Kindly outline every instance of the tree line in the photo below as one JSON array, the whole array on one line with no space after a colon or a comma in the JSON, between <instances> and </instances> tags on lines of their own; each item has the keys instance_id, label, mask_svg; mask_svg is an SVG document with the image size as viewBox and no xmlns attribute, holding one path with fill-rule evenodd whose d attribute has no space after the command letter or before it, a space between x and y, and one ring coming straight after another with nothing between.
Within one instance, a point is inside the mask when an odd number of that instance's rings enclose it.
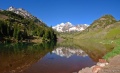
<instances>
[{"instance_id":1,"label":"tree line","mask_svg":"<svg viewBox=\"0 0 120 73\"><path fill-rule=\"evenodd\" d=\"M36 23L34 20L34 19L25 18L12 12L8 11L5 11L1 12L0 10L0 14L2 14L8 16L8 18L3 20L1 18L0 23L0 39L2 38L6 39L10 39L10 40L12 39L17 41L21 41L27 39L29 39L35 36L41 37L43 41L57 40L55 39L57 39L56 35L54 31L51 27L47 27L43 22L39 23Z\"/></svg>"}]
</instances>

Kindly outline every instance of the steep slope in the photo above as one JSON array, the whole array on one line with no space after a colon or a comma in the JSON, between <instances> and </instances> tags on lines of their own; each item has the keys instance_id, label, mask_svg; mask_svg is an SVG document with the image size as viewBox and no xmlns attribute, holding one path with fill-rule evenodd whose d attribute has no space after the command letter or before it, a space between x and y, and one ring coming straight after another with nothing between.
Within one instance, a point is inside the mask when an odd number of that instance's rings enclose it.
<instances>
[{"instance_id":1,"label":"steep slope","mask_svg":"<svg viewBox=\"0 0 120 73\"><path fill-rule=\"evenodd\" d=\"M16 8L12 6L8 8L7 11L11 11L24 17L25 18L29 18L35 21L36 22L41 23L42 21L38 19L38 18L34 16L24 9L22 8Z\"/></svg>"},{"instance_id":2,"label":"steep slope","mask_svg":"<svg viewBox=\"0 0 120 73\"><path fill-rule=\"evenodd\" d=\"M105 15L100 18L94 21L87 29L89 31L97 30L103 28L104 28L116 22L116 19L111 15Z\"/></svg>"},{"instance_id":3,"label":"steep slope","mask_svg":"<svg viewBox=\"0 0 120 73\"><path fill-rule=\"evenodd\" d=\"M11 6L12 7L10 7L6 10L11 11L17 14L24 16L26 18L31 18L31 19L35 17L32 15L27 11L21 8L18 8L18 9Z\"/></svg>"},{"instance_id":4,"label":"steep slope","mask_svg":"<svg viewBox=\"0 0 120 73\"><path fill-rule=\"evenodd\" d=\"M37 21L35 21L35 18L24 17L23 15L14 13L15 12L5 10L1 10L0 13L0 42L10 41L15 42L28 40L32 39L36 39L36 35L38 39L39 38L42 38L44 40L54 40L56 39L56 35L52 29L52 28L49 27L45 25L46 24L37 19Z\"/></svg>"},{"instance_id":5,"label":"steep slope","mask_svg":"<svg viewBox=\"0 0 120 73\"><path fill-rule=\"evenodd\" d=\"M96 39L94 38L99 39L114 39L115 37L118 38L120 34L119 30L120 32L119 28L120 30L120 24L119 26L120 22L115 20L115 18L111 15L105 15L100 18L96 20L85 30L79 34L77 34L75 38L80 39L86 39L90 38L91 39Z\"/></svg>"}]
</instances>

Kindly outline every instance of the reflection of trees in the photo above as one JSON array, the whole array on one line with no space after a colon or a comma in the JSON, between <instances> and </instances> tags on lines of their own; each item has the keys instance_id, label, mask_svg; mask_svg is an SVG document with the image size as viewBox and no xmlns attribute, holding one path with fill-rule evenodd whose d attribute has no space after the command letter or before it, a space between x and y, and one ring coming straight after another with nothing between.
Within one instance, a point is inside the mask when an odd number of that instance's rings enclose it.
<instances>
[{"instance_id":1,"label":"reflection of trees","mask_svg":"<svg viewBox=\"0 0 120 73\"><path fill-rule=\"evenodd\" d=\"M54 43L52 43L48 42L50 43L35 44L28 44L24 43L18 44L4 44L0 45L0 59L1 57L0 62L0 67L1 65L0 69L0 73L7 73L16 72L16 73L24 70L30 66L35 63L47 54L47 53L52 51L54 47Z\"/></svg>"}]
</instances>

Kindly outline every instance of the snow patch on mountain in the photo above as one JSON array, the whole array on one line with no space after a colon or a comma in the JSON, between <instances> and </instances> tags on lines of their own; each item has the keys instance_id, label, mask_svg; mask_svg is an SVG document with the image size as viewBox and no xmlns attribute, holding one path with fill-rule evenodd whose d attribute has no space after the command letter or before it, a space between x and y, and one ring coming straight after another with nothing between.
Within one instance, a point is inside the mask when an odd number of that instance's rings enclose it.
<instances>
[{"instance_id":1,"label":"snow patch on mountain","mask_svg":"<svg viewBox=\"0 0 120 73\"><path fill-rule=\"evenodd\" d=\"M75 26L71 23L69 22L65 22L67 23L63 23L57 24L57 25L52 27L53 29L59 32L67 32L78 31L82 31L86 29L89 25L87 24L79 24Z\"/></svg>"}]
</instances>

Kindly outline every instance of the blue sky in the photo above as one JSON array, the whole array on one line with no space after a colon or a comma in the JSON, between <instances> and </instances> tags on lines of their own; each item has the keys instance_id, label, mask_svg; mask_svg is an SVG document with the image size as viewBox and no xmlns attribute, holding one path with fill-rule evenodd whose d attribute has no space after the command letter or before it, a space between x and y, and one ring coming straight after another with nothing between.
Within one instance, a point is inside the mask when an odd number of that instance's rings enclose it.
<instances>
[{"instance_id":1,"label":"blue sky","mask_svg":"<svg viewBox=\"0 0 120 73\"><path fill-rule=\"evenodd\" d=\"M17 8L22 8L26 10L43 21L44 22L49 26L56 26L54 25L59 24L63 22L65 23L66 22L71 22L73 24L91 24L93 21L106 14L110 14L114 16L117 20L120 20L120 0L0 0L0 8L2 9L6 9L11 6L13 6Z\"/></svg>"}]
</instances>

